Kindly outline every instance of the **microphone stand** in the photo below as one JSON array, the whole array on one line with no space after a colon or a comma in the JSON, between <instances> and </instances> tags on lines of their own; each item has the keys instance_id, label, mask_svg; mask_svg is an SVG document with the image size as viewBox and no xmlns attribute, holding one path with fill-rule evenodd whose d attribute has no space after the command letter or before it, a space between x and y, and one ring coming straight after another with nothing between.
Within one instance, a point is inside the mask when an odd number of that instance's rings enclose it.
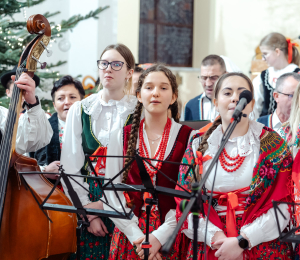
<instances>
[{"instance_id":1,"label":"microphone stand","mask_svg":"<svg viewBox=\"0 0 300 260\"><path fill-rule=\"evenodd\" d=\"M231 122L224 133L221 142L219 149L212 160L208 169L206 173L201 180L200 183L198 182L193 183L192 188L193 193L190 200L184 209L181 217L173 233L170 238L162 248L163 254L168 254L175 240L177 235L189 213L191 211L193 215L193 227L194 233L193 240L194 238L193 245L193 260L197 260L197 244L198 240L197 236L198 232L199 211L205 216L204 212L202 196L202 189L204 194L207 194L203 188L213 168L219 159L219 157L227 142L230 137L236 126L241 120L242 116L247 118L247 115L242 113L242 111L235 111ZM208 208L210 210L212 198L210 198L210 202ZM204 245L205 253L205 260L206 258L206 245ZM211 196L212 197L214 187L212 187ZM187 177L188 173L187 171L185 178ZM208 214L207 219L208 222L209 215ZM206 239L206 233L205 236Z\"/></svg>"}]
</instances>

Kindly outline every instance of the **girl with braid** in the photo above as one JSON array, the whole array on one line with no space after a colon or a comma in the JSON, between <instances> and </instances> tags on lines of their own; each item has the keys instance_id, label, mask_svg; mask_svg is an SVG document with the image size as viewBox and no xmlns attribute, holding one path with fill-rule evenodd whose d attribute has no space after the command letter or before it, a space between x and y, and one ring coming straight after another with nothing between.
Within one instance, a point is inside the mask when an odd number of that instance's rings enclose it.
<instances>
[{"instance_id":1,"label":"girl with braid","mask_svg":"<svg viewBox=\"0 0 300 260\"><path fill-rule=\"evenodd\" d=\"M111 132L128 124L131 122L131 115L137 102L136 97L132 96L126 95L126 88L131 86L131 78L135 64L133 55L129 49L123 44L116 44L107 46L97 62L99 70L99 76L101 84L103 88L101 91L73 104L68 113L64 131L61 155L61 163L66 173L72 174L85 175L93 174L90 169L85 158L84 154L105 155ZM114 227L112 221L108 218L99 217L88 215L90 226L84 230L81 236L80 251L82 260L91 259L107 259L108 257L111 238ZM71 181L74 189L77 193L83 206L87 208L103 209L103 205L99 200L103 195L97 182L88 178L74 178L78 183ZM97 176L101 177L105 177L105 160L96 158L93 163ZM64 190L69 197L69 194L64 182L62 181ZM78 184L82 185L91 192L90 194ZM72 254L71 259L76 259L76 256Z\"/></svg>"},{"instance_id":2,"label":"girl with braid","mask_svg":"<svg viewBox=\"0 0 300 260\"><path fill-rule=\"evenodd\" d=\"M210 210L209 221L200 214L199 220L198 237L198 259L204 259L204 247L206 247L207 259L231 260L238 259L292 259L292 245L278 240L278 232L274 210L272 206L272 200L287 202L292 202L291 171L293 159L285 141L274 131L255 121L249 120L248 115L252 112L255 101L253 99L245 108L243 112L248 117L243 117L237 125L206 182L205 187L210 197L214 178L214 173L216 169L216 177L213 192L213 205ZM220 115L219 119L215 121L209 130L204 134L198 133L192 138L184 155L183 162L196 165L196 174L198 182L206 173L212 160L219 148L223 134L230 122L241 92L248 89L253 94L253 86L249 78L241 73L229 73L223 75L218 81L214 88L214 103ZM176 244L182 251L181 259L193 259L193 239L192 217L190 213L177 237ZM188 168L184 165L179 171L178 183L187 189L191 189L191 184L195 181L191 171L185 179ZM285 218L279 214L279 224L281 231L285 229L290 219L290 208L285 204L280 204L279 207ZM208 211L208 201L204 205L205 217ZM181 212L177 209L176 214L177 220L181 217ZM180 200L175 199L179 206Z\"/></svg>"},{"instance_id":3,"label":"girl with braid","mask_svg":"<svg viewBox=\"0 0 300 260\"><path fill-rule=\"evenodd\" d=\"M141 74L136 92L138 100L133 117L132 125L127 126L112 133L107 155L122 155L133 156L137 151L143 157L150 157L154 159L177 162L181 161L189 139L193 134L192 128L178 124L178 107L177 103L178 89L175 75L163 65L154 65ZM152 196L148 193L132 192L124 193L120 191L118 194L123 204L121 206L114 192L105 193L110 205L122 212L122 206L129 212L131 207L135 204L134 216L131 220L117 219L112 219L116 226L114 232L111 244L109 259L122 259L127 260L144 258L144 251L140 248L145 237L146 227L145 199ZM150 235L149 239L152 246L150 250L150 259L178 259L178 252L173 250L168 257L162 257L159 252L160 249L168 239L176 225L175 213L176 205L174 198L163 195L158 195L158 206L152 206L150 220ZM141 185L142 183L137 165L134 161L130 168L115 179L114 183L121 183ZM154 186L161 186L174 189L175 185L146 163L144 164ZM112 178L132 159L126 159L124 163L122 158L107 158L106 178ZM169 164L150 161L152 165L158 168L176 183L179 169L178 165ZM168 117L169 107L173 118ZM104 205L104 209L111 209ZM143 109L144 118L141 117Z\"/></svg>"}]
</instances>

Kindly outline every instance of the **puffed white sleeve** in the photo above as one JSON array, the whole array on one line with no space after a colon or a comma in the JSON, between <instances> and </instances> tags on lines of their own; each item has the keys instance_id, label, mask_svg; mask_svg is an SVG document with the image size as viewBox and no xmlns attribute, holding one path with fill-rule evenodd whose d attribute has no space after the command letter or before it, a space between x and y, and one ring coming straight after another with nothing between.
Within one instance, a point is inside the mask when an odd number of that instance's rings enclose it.
<instances>
[{"instance_id":1,"label":"puffed white sleeve","mask_svg":"<svg viewBox=\"0 0 300 260\"><path fill-rule=\"evenodd\" d=\"M131 220L113 218L111 219L121 232L125 234L131 243L144 235L140 229L138 225L139 221L135 214ZM107 155L123 155L123 129L119 129L111 133L110 139L107 151ZM109 205L120 212L123 212L122 204L125 209L128 213L131 209L126 206L126 200L124 196L122 191L117 191L121 204L115 195L114 191L105 191ZM109 156L106 160L105 178L113 178L123 167L123 158L109 158ZM122 183L122 179L123 175L122 174L113 180L113 184ZM109 210L109 211L113 210L104 203L104 210Z\"/></svg>"},{"instance_id":2,"label":"puffed white sleeve","mask_svg":"<svg viewBox=\"0 0 300 260\"><path fill-rule=\"evenodd\" d=\"M60 164L62 165L66 173L71 174L81 175L81 169L84 164L84 152L82 146L82 134L81 111L81 102L77 100L71 107L68 113L66 123L64 128L63 143L62 147ZM79 183L83 186L89 191L89 185L85 182L83 177L73 177L78 183L74 181L70 179L71 183L81 202L83 206L91 203L88 196L88 192L78 184ZM66 195L70 198L65 182L61 180Z\"/></svg>"},{"instance_id":3,"label":"puffed white sleeve","mask_svg":"<svg viewBox=\"0 0 300 260\"><path fill-rule=\"evenodd\" d=\"M261 243L270 241L275 239L279 237L274 209L271 208L264 214L254 220L251 224L241 227L241 232L244 232L250 242L251 248ZM278 207L282 212L286 219L284 219L280 213L278 214L280 230L283 231L287 226L290 219L290 214L288 209L288 205L284 204L280 204Z\"/></svg>"},{"instance_id":4,"label":"puffed white sleeve","mask_svg":"<svg viewBox=\"0 0 300 260\"><path fill-rule=\"evenodd\" d=\"M5 108L1 106L0 107L0 129L3 135L4 132L5 124L8 112L9 111Z\"/></svg>"},{"instance_id":5,"label":"puffed white sleeve","mask_svg":"<svg viewBox=\"0 0 300 260\"><path fill-rule=\"evenodd\" d=\"M17 132L16 141L16 151L21 154L29 152L33 152L38 150L44 147L50 143L53 133L52 128L46 116L46 114L40 104L28 110L20 116L19 121Z\"/></svg>"},{"instance_id":6,"label":"puffed white sleeve","mask_svg":"<svg viewBox=\"0 0 300 260\"><path fill-rule=\"evenodd\" d=\"M211 247L211 245L212 239L216 232L218 231L222 231L222 229L221 229L216 226L211 222L210 221L208 222L207 231L206 230L206 219L202 218L199 218L198 229L198 235L197 233L198 241L200 242L204 242L205 240L205 234L206 236L206 244ZM187 219L188 223L188 229L183 230L183 232L188 238L193 239L193 233L194 235L193 226L193 217L192 213L190 213Z\"/></svg>"},{"instance_id":7,"label":"puffed white sleeve","mask_svg":"<svg viewBox=\"0 0 300 260\"><path fill-rule=\"evenodd\" d=\"M264 102L264 92L262 83L260 75L259 75L253 79L254 93L255 103L253 111L254 115L254 119L256 120L260 115L262 111Z\"/></svg>"}]
</instances>

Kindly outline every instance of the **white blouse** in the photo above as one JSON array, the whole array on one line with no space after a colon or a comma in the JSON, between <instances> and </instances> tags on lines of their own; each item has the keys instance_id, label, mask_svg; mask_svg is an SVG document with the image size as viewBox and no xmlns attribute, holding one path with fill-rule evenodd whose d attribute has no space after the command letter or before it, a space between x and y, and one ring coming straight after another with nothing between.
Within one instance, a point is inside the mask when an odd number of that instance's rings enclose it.
<instances>
[{"instance_id":1,"label":"white blouse","mask_svg":"<svg viewBox=\"0 0 300 260\"><path fill-rule=\"evenodd\" d=\"M42 109L40 104L28 110L20 116L18 126L16 140L16 152L23 154L36 151L42 148L48 144L51 140L53 133L52 128L47 118L45 113ZM0 106L0 129L3 134L8 113L8 109Z\"/></svg>"},{"instance_id":2,"label":"white blouse","mask_svg":"<svg viewBox=\"0 0 300 260\"><path fill-rule=\"evenodd\" d=\"M61 160L60 162L66 173L81 175L81 169L84 164L84 152L82 146L82 137L81 106L85 113L91 116L91 124L93 133L103 146L107 146L109 142L111 133L113 131L123 127L129 115L133 113L137 102L137 97L125 95L120 101L110 100L106 103L101 97L102 91L92 95L81 101L75 102L71 107L67 115L67 118L64 130L63 142L61 154ZM74 189L77 193L84 207L91 202L88 196L88 192L75 182L71 180ZM89 189L89 186L82 177L78 178L75 177L77 181L87 189ZM66 194L69 197L67 189L64 182L62 180L63 187ZM102 172L106 172L103 169Z\"/></svg>"},{"instance_id":3,"label":"white blouse","mask_svg":"<svg viewBox=\"0 0 300 260\"><path fill-rule=\"evenodd\" d=\"M260 115L262 111L264 102L264 90L261 78L261 75L259 75L253 79L254 92L255 104L253 112L254 112L255 119L259 118ZM291 64L280 70L275 70L273 66L268 68L269 76L268 81L274 90L275 88L277 79L282 75L286 73L292 72L299 67L295 64Z\"/></svg>"},{"instance_id":4,"label":"white blouse","mask_svg":"<svg viewBox=\"0 0 300 260\"><path fill-rule=\"evenodd\" d=\"M249 129L246 135L229 140L225 146L225 148L230 157L234 157L238 155L246 157L241 167L233 172L226 172L221 166L220 161L218 161L217 174L215 182L214 191L223 192L228 192L250 186L253 173L253 169L259 157L260 139L260 135L264 125L255 121L250 121L249 125ZM276 223L275 213L272 207L268 212L254 220L251 224L241 227L241 231L244 232L250 241L251 247L253 247L263 242L271 241L279 236ZM223 133L221 124L220 124L207 140L209 145L204 155L204 156L209 155L213 157L216 153L220 145ZM279 214L281 232L287 225L290 217L287 205L282 204L279 206L286 218L286 220ZM216 231L223 231L209 221L206 240L208 245L211 246L211 241ZM202 218L199 220L198 237L198 241L204 242L206 220ZM182 231L191 239L193 239L192 214L188 215L188 229ZM214 167L205 185L208 190L211 190L215 169ZM209 160L203 163L203 174L205 175L212 160ZM199 144L199 139L195 139L193 142L194 157ZM228 208L224 206L217 205L215 209L218 211L222 211ZM235 214L242 214L244 211L236 211ZM218 215L226 215L226 212L222 213ZM245 194L250 193L247 190Z\"/></svg>"},{"instance_id":5,"label":"white blouse","mask_svg":"<svg viewBox=\"0 0 300 260\"><path fill-rule=\"evenodd\" d=\"M138 225L139 221L137 216L135 216L130 220L120 219L116 219L112 218L112 220L115 224L127 237L131 243L144 235ZM163 246L173 232L177 224L175 216L176 214L175 209L171 209L167 214L165 218L165 222L156 230L151 233L160 241ZM107 155L123 155L123 129L119 129L111 134L111 140L108 147ZM107 158L106 171L105 178L113 178L123 167L123 158ZM182 125L177 123L172 119L172 125L170 131L169 138L164 158L164 160L168 157L172 149L179 131ZM123 212L122 206L120 204L113 191L105 191L109 204L114 208L121 212ZM122 191L117 191L123 206L128 213L131 209L127 207L125 198ZM146 146L151 155L151 151L147 136L145 129L143 129L143 133ZM123 175L122 174L113 181L113 184L122 183L122 179ZM104 210L111 210L111 208L104 204ZM194 135L198 131L192 131L192 132L189 138ZM139 142L139 138L137 141L137 149ZM157 163L153 161L152 164L154 165ZM155 178L154 180L154 186L155 184Z\"/></svg>"}]
</instances>

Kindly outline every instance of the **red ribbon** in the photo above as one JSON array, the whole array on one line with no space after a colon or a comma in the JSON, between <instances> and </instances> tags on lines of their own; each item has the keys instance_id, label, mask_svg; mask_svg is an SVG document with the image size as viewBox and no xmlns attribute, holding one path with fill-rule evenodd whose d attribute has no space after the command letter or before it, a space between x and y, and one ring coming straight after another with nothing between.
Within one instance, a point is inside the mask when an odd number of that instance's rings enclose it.
<instances>
[{"instance_id":1,"label":"red ribbon","mask_svg":"<svg viewBox=\"0 0 300 260\"><path fill-rule=\"evenodd\" d=\"M199 174L201 175L203 172L203 164L204 162L209 160L213 158L212 157L208 155L207 155L203 157L202 153L200 151L196 151L197 158L195 158L195 162L198 166L199 164Z\"/></svg>"},{"instance_id":2,"label":"red ribbon","mask_svg":"<svg viewBox=\"0 0 300 260\"><path fill-rule=\"evenodd\" d=\"M101 169L105 169L106 163L106 157L99 157L98 156L96 165L95 167L95 171L97 175L98 176L100 168ZM107 154L107 147L103 147L101 146L91 155L95 156L95 155L99 156L97 155L106 156ZM96 158L94 157L90 157L90 160L92 161Z\"/></svg>"},{"instance_id":3,"label":"red ribbon","mask_svg":"<svg viewBox=\"0 0 300 260\"><path fill-rule=\"evenodd\" d=\"M290 38L285 39L287 40L288 48L288 63L290 64L292 62L293 54L293 46L300 46L296 43L292 43Z\"/></svg>"},{"instance_id":4,"label":"red ribbon","mask_svg":"<svg viewBox=\"0 0 300 260\"><path fill-rule=\"evenodd\" d=\"M226 215L226 222L227 236L230 237L237 237L238 235L236 228L236 218L235 211L244 211L246 205L245 200L248 195L246 194L241 193L250 189L250 187L244 187L246 188L241 188L241 189L226 193L213 191L217 195L213 197L217 199L218 199L218 204L222 206L227 206ZM223 212L225 211L219 211L219 213ZM238 205L241 204L243 205Z\"/></svg>"}]
</instances>

